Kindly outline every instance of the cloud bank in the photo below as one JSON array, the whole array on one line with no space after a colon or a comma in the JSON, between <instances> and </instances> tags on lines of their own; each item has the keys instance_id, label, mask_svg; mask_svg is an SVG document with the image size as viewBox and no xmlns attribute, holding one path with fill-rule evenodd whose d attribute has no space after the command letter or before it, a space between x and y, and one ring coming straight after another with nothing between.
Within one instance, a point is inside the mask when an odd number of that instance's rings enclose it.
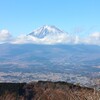
<instances>
[{"instance_id":1,"label":"cloud bank","mask_svg":"<svg viewBox=\"0 0 100 100\"><path fill-rule=\"evenodd\" d=\"M47 36L43 38L39 38L29 35L25 36L27 35L22 35L18 37L10 43L19 44L28 43L41 44L54 44L63 43L61 44L70 43L71 42L70 37L66 34L60 34L62 35L58 35L54 36L56 35L51 36Z\"/></svg>"},{"instance_id":2,"label":"cloud bank","mask_svg":"<svg viewBox=\"0 0 100 100\"><path fill-rule=\"evenodd\" d=\"M94 32L90 34L86 37L81 37L77 35L73 36L69 34L71 33L67 34L63 34L50 36L46 36L43 38L39 38L29 35L21 35L15 38L12 38L12 36L8 30L1 30L0 33L0 43L5 43L20 44L32 43L35 44L87 44L100 45L100 32Z\"/></svg>"},{"instance_id":3,"label":"cloud bank","mask_svg":"<svg viewBox=\"0 0 100 100\"><path fill-rule=\"evenodd\" d=\"M0 42L5 42L10 41L11 37L11 35L9 31L4 29L5 30L1 30L0 33Z\"/></svg>"}]
</instances>

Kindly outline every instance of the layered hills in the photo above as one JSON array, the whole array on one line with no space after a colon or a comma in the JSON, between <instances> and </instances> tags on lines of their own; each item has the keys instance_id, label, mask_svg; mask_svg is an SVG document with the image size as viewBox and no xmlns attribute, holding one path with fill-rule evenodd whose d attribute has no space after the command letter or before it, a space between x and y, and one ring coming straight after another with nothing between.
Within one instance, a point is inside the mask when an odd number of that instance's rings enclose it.
<instances>
[{"instance_id":1,"label":"layered hills","mask_svg":"<svg viewBox=\"0 0 100 100\"><path fill-rule=\"evenodd\" d=\"M66 81L74 83L81 83L84 85L90 85L94 83L90 80L93 79L99 78L100 74L100 67L99 69L100 63L100 46L90 45L44 45L26 44L0 44L0 68L0 81L3 82L25 82L41 80L63 81Z\"/></svg>"}]
</instances>

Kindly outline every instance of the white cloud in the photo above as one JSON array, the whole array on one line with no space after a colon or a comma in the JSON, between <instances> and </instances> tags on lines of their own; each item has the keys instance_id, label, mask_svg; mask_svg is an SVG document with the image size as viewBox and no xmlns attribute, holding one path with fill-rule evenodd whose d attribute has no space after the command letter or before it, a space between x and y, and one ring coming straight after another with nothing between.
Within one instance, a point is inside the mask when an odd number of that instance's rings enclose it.
<instances>
[{"instance_id":1,"label":"white cloud","mask_svg":"<svg viewBox=\"0 0 100 100\"><path fill-rule=\"evenodd\" d=\"M91 38L96 40L100 40L100 32L95 32L91 34L90 37Z\"/></svg>"},{"instance_id":2,"label":"white cloud","mask_svg":"<svg viewBox=\"0 0 100 100\"><path fill-rule=\"evenodd\" d=\"M49 35L43 38L37 38L33 36L29 35L23 35L19 36L15 39L12 39L14 40L10 43L17 44L23 44L27 43L42 44L59 44L57 43L61 44L59 43L64 44L82 44L80 43L85 44L91 44L100 45L100 33L99 32L95 32L89 35L87 36L89 37L84 37L84 38L77 36L79 35L74 36L66 34L57 35L49 36Z\"/></svg>"},{"instance_id":3,"label":"white cloud","mask_svg":"<svg viewBox=\"0 0 100 100\"><path fill-rule=\"evenodd\" d=\"M31 36L21 35L11 41L11 43L15 44L19 44L30 43L34 40L34 37Z\"/></svg>"},{"instance_id":4,"label":"white cloud","mask_svg":"<svg viewBox=\"0 0 100 100\"><path fill-rule=\"evenodd\" d=\"M64 44L82 44L80 43L85 44L89 44L100 45L100 32L95 32L90 34L86 37L81 37L77 35L75 36L73 36L69 34L63 34L65 33L58 35L60 34L56 35L58 34L50 36L48 35L43 38L37 38L33 36L29 35L21 35L15 38L12 38L12 37L9 31L7 30L1 30L0 33L0 43L6 43L4 42L15 44L23 44L27 43L40 44L57 44L57 43L61 44L59 43Z\"/></svg>"},{"instance_id":5,"label":"white cloud","mask_svg":"<svg viewBox=\"0 0 100 100\"><path fill-rule=\"evenodd\" d=\"M27 35L22 35L18 37L14 40L10 43L17 44L29 43L33 43L36 44L34 43L39 44L50 44L63 43L67 43L72 42L69 40L71 40L67 34L63 34L59 35L47 36L43 38L37 38L33 36L29 35L25 36Z\"/></svg>"},{"instance_id":6,"label":"white cloud","mask_svg":"<svg viewBox=\"0 0 100 100\"><path fill-rule=\"evenodd\" d=\"M76 36L73 37L73 39L72 43L74 44L78 44L82 42L80 37L76 35Z\"/></svg>"},{"instance_id":7,"label":"white cloud","mask_svg":"<svg viewBox=\"0 0 100 100\"><path fill-rule=\"evenodd\" d=\"M62 35L58 35L48 36L44 37L41 41L43 44L45 41L45 44L51 44L62 43L63 44L72 42L71 41L71 40L69 36L70 35L64 34L60 34Z\"/></svg>"},{"instance_id":8,"label":"white cloud","mask_svg":"<svg viewBox=\"0 0 100 100\"><path fill-rule=\"evenodd\" d=\"M0 33L0 42L4 42L9 41L10 37L11 39L11 33L10 35L9 31L4 29L5 30L1 30Z\"/></svg>"},{"instance_id":9,"label":"white cloud","mask_svg":"<svg viewBox=\"0 0 100 100\"><path fill-rule=\"evenodd\" d=\"M82 42L86 44L87 44L100 45L100 32L93 32L95 33L91 33L88 37L82 39L84 40Z\"/></svg>"}]
</instances>

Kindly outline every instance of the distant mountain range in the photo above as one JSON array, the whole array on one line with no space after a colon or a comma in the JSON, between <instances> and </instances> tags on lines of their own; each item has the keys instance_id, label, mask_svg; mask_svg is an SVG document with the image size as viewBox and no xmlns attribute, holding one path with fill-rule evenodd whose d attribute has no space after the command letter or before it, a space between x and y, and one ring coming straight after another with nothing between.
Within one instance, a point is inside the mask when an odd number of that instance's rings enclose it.
<instances>
[{"instance_id":1,"label":"distant mountain range","mask_svg":"<svg viewBox=\"0 0 100 100\"><path fill-rule=\"evenodd\" d=\"M100 75L100 51L100 46L92 45L46 45L28 44L0 44L0 81L3 82L28 82L34 80L34 81L41 80L63 81L69 81L67 82L77 83L77 82L87 86L91 85L92 78L93 79L99 79Z\"/></svg>"}]
</instances>

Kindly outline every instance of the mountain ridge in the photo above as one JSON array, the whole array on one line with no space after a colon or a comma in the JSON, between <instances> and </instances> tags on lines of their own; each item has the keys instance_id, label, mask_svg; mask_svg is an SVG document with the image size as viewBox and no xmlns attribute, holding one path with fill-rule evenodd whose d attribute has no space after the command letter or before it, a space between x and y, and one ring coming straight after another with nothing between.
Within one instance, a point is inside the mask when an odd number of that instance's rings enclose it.
<instances>
[{"instance_id":1,"label":"mountain ridge","mask_svg":"<svg viewBox=\"0 0 100 100\"><path fill-rule=\"evenodd\" d=\"M59 82L43 81L40 81L36 82L32 82L25 84L27 83L0 83L0 100L99 100L100 96L100 91L98 91L94 89L86 87L81 87L79 84L75 85L65 82L60 82L59 80Z\"/></svg>"}]
</instances>

